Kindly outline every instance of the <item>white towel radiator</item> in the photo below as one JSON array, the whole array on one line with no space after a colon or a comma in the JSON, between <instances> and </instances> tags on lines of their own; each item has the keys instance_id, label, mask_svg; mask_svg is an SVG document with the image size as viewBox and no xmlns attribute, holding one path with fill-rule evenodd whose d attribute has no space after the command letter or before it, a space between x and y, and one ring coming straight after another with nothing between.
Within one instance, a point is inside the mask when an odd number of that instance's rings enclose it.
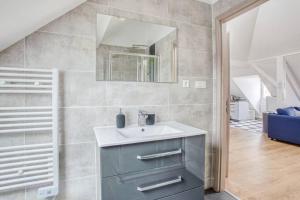
<instances>
[{"instance_id":1,"label":"white towel radiator","mask_svg":"<svg viewBox=\"0 0 300 200\"><path fill-rule=\"evenodd\" d=\"M30 187L38 187L37 198L45 198L58 195L59 173L58 119L58 72L56 69L50 70L0 67L0 94L29 94L33 95L38 94L51 95L53 105L45 106L0 107L0 134L24 134L32 132L37 133L40 131L49 131L51 134L51 142L28 144L24 141L23 145L0 147L0 192L15 190Z\"/></svg>"}]
</instances>

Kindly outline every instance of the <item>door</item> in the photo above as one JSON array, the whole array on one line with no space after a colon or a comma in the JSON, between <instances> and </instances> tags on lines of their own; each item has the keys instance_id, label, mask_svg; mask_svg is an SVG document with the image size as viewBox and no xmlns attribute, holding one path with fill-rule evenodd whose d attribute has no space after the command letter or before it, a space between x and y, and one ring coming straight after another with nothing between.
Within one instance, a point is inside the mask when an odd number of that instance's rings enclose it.
<instances>
[{"instance_id":1,"label":"door","mask_svg":"<svg viewBox=\"0 0 300 200\"><path fill-rule=\"evenodd\" d=\"M222 145L221 169L222 167L221 173L221 182L220 189L222 192L225 188L225 178L228 177L229 152L229 136L230 130L229 126L230 120L230 39L229 34L226 30L226 24L223 24L222 27L222 60L221 58L222 66L222 71L221 75L222 83L221 109L222 121L221 128L221 133L222 137L221 139Z\"/></svg>"}]
</instances>

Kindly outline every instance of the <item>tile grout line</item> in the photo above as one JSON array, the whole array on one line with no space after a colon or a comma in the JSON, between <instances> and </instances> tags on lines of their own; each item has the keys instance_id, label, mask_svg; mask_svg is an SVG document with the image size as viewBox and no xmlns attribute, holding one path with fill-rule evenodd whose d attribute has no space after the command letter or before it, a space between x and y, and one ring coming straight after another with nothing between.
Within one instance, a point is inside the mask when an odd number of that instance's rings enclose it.
<instances>
[{"instance_id":1,"label":"tile grout line","mask_svg":"<svg viewBox=\"0 0 300 200\"><path fill-rule=\"evenodd\" d=\"M39 33L44 33L56 35L60 36L71 37L75 37L83 39L87 39L91 40L96 41L95 37L91 36L87 36L75 34L71 35L73 34L63 33L51 31L47 31L37 30L39 31L35 31Z\"/></svg>"},{"instance_id":2,"label":"tile grout line","mask_svg":"<svg viewBox=\"0 0 300 200\"><path fill-rule=\"evenodd\" d=\"M97 175L85 175L87 176L75 177L76 178L72 177L74 178L64 179L60 179L61 182L76 181L84 179L92 178L96 176Z\"/></svg>"},{"instance_id":3,"label":"tile grout line","mask_svg":"<svg viewBox=\"0 0 300 200\"><path fill-rule=\"evenodd\" d=\"M95 140L91 141L84 142L72 143L63 143L59 144L59 146L63 146L76 145L80 145L93 144L97 144L97 141L93 141ZM107 126L108 127L113 127L111 126ZM103 126L103 127L107 127L105 126Z\"/></svg>"},{"instance_id":4,"label":"tile grout line","mask_svg":"<svg viewBox=\"0 0 300 200\"><path fill-rule=\"evenodd\" d=\"M97 108L120 108L118 107L126 108L130 108L147 107L160 107L177 106L210 106L214 104L210 103L194 104L172 104L168 103L170 104L160 105L150 105L152 104L146 105L120 105L102 106L62 106L58 108L63 109L79 109L84 108L88 109Z\"/></svg>"},{"instance_id":5,"label":"tile grout line","mask_svg":"<svg viewBox=\"0 0 300 200\"><path fill-rule=\"evenodd\" d=\"M167 5L168 15L164 17L165 16L159 16L150 14L146 14L142 12L138 12L122 8L118 8L111 5L106 5L93 2L87 2L87 4L89 4L93 6L96 6L96 10L97 8L97 7L101 6L109 9L113 9L119 11L124 11L130 14L134 14L141 15L152 18L155 18L155 20L161 20L165 21L166 20L169 22L167 23L172 23L172 22L177 24L178 22L180 23L189 25L194 26L201 27L207 29L212 29L212 24L208 25L210 26L200 24L190 23L186 21L173 19L169 16L169 12L168 7ZM110 13L104 12L105 13L101 12L96 11L97 13L104 14L108 15ZM175 27L178 28L178 26ZM110 12L109 10L108 12ZM164 25L166 25L165 23Z\"/></svg>"}]
</instances>

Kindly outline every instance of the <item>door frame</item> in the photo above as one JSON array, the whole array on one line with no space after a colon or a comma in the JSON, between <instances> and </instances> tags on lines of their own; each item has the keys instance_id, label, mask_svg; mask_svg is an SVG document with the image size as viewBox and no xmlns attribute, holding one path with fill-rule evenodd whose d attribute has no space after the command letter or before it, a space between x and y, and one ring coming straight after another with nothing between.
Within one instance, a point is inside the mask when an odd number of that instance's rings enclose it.
<instances>
[{"instance_id":1,"label":"door frame","mask_svg":"<svg viewBox=\"0 0 300 200\"><path fill-rule=\"evenodd\" d=\"M214 174L214 180L213 187L215 191L220 192L225 191L225 182L227 174L228 164L228 158L229 154L228 150L229 146L229 124L227 120L228 113L230 109L229 107L230 103L230 96L228 84L230 80L229 73L230 69L228 64L223 63L229 60L229 52L224 52L223 44L224 31L224 26L227 22L240 15L248 11L261 5L270 0L247 0L247 1L236 6L223 13L215 18L215 30L216 52L216 85L217 89L216 102L217 107L216 109L217 133L215 141L216 145L216 154L214 162L215 163Z\"/></svg>"}]
</instances>

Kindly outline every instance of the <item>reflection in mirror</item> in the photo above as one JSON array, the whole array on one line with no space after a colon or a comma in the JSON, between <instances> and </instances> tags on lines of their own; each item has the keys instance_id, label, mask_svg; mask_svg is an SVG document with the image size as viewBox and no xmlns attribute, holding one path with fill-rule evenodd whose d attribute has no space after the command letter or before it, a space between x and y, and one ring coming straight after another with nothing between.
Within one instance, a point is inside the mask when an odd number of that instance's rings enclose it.
<instances>
[{"instance_id":1,"label":"reflection in mirror","mask_svg":"<svg viewBox=\"0 0 300 200\"><path fill-rule=\"evenodd\" d=\"M97 80L120 81L158 82L177 82L177 57L176 50L177 32L175 27L160 25L112 16L98 14L97 17Z\"/></svg>"}]
</instances>

